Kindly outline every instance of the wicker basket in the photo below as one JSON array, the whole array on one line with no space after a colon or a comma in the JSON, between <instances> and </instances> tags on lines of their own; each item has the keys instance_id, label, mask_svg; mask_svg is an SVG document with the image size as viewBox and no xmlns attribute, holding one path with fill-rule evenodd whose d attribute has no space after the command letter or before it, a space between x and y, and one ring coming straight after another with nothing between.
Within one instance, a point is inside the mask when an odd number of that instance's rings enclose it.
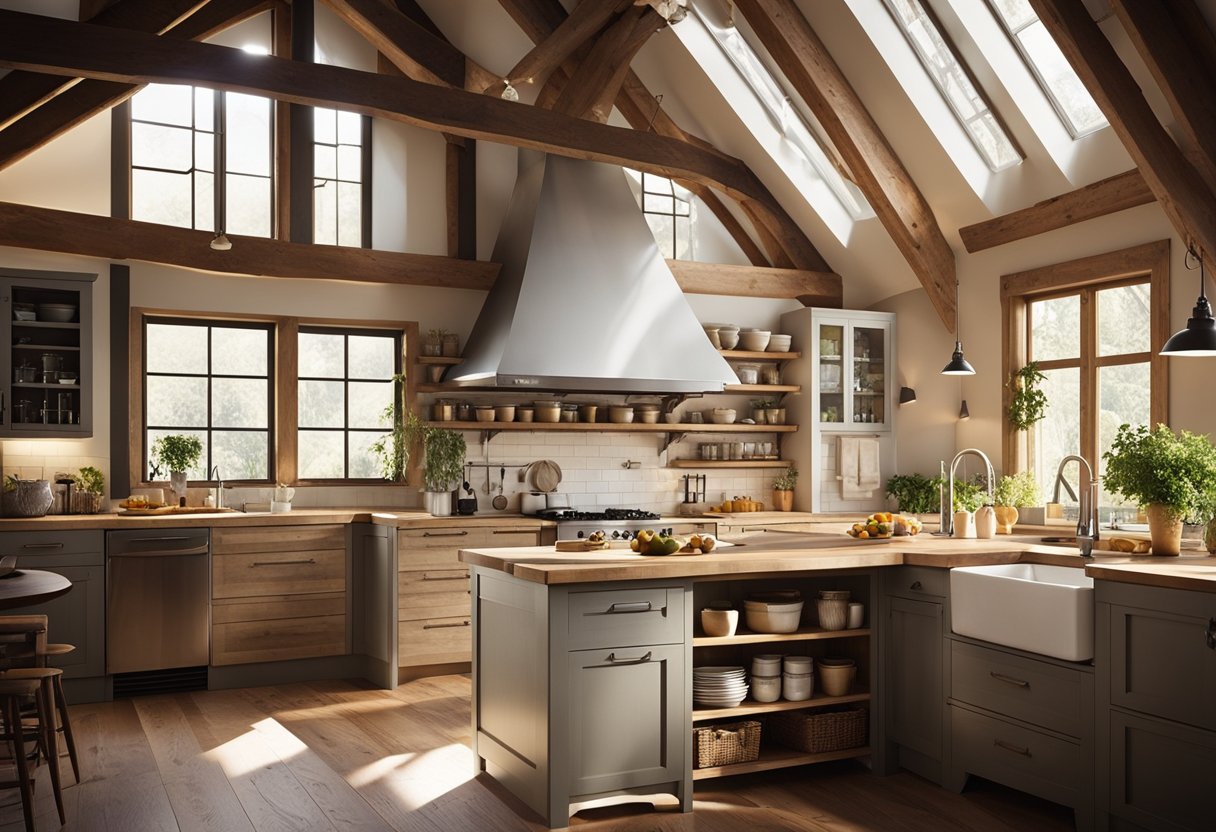
<instances>
[{"instance_id":1,"label":"wicker basket","mask_svg":"<svg viewBox=\"0 0 1216 832\"><path fill-rule=\"evenodd\" d=\"M868 708L858 707L841 710L810 712L796 711L777 713L770 716L767 721L771 738L783 745L808 753L824 753L864 746L867 738L868 718Z\"/></svg>"},{"instance_id":2,"label":"wicker basket","mask_svg":"<svg viewBox=\"0 0 1216 832\"><path fill-rule=\"evenodd\" d=\"M758 758L761 732L761 724L756 721L744 721L735 723L727 723L698 728L693 730L695 768L706 768L753 761Z\"/></svg>"}]
</instances>

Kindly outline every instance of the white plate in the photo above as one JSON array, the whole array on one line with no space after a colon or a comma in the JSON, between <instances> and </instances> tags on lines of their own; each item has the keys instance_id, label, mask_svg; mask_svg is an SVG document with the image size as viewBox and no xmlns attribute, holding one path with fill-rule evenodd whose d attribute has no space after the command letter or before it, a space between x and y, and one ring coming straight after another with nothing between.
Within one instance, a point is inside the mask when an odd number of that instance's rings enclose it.
<instances>
[{"instance_id":1,"label":"white plate","mask_svg":"<svg viewBox=\"0 0 1216 832\"><path fill-rule=\"evenodd\" d=\"M693 675L725 675L745 672L745 668L741 666L702 666L693 668Z\"/></svg>"}]
</instances>

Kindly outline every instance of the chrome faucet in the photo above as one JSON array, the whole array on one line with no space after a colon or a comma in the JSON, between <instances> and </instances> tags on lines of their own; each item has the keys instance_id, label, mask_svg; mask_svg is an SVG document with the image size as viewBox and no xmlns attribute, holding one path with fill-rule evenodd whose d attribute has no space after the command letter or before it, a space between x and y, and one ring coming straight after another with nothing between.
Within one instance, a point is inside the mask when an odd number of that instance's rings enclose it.
<instances>
[{"instance_id":1,"label":"chrome faucet","mask_svg":"<svg viewBox=\"0 0 1216 832\"><path fill-rule=\"evenodd\" d=\"M215 508L220 509L224 508L223 501L223 490L225 486L219 471L218 465L214 465L210 472L208 478L217 482L215 497Z\"/></svg>"},{"instance_id":2,"label":"chrome faucet","mask_svg":"<svg viewBox=\"0 0 1216 832\"><path fill-rule=\"evenodd\" d=\"M1067 481L1063 477L1065 465L1071 461L1077 461L1080 467L1088 477L1088 482L1083 479L1079 484L1077 496L1079 513L1076 531L1076 535L1080 556L1086 558L1092 557L1093 544L1099 539L1098 497L1097 492L1099 480L1089 462L1082 455L1066 455L1061 461L1057 470L1053 501L1058 502L1059 489L1061 482L1069 493L1073 493Z\"/></svg>"},{"instance_id":3,"label":"chrome faucet","mask_svg":"<svg viewBox=\"0 0 1216 832\"><path fill-rule=\"evenodd\" d=\"M994 498L994 491L995 481L994 470L990 460L981 450L974 448L962 449L953 457L949 472L948 501L946 505L941 506L940 517L941 527L938 534L952 537L954 532L953 517L953 504L955 476L958 463L964 455L976 455L982 460L985 466L986 487L990 503Z\"/></svg>"}]
</instances>

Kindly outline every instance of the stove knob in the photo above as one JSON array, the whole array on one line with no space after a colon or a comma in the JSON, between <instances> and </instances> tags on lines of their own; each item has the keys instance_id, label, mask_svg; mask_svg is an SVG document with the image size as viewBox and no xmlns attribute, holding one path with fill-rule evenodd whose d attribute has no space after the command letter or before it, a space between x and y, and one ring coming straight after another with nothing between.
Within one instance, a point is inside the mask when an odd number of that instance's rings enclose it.
<instances>
[{"instance_id":1,"label":"stove knob","mask_svg":"<svg viewBox=\"0 0 1216 832\"><path fill-rule=\"evenodd\" d=\"M626 530L622 532L621 538L625 540L630 540L633 536L633 532L629 530Z\"/></svg>"},{"instance_id":2,"label":"stove knob","mask_svg":"<svg viewBox=\"0 0 1216 832\"><path fill-rule=\"evenodd\" d=\"M581 539L585 537L585 533L583 531L579 531L577 534L577 538Z\"/></svg>"},{"instance_id":3,"label":"stove knob","mask_svg":"<svg viewBox=\"0 0 1216 832\"><path fill-rule=\"evenodd\" d=\"M621 532L618 530L614 530L612 533L612 538L615 539L621 539Z\"/></svg>"}]
</instances>

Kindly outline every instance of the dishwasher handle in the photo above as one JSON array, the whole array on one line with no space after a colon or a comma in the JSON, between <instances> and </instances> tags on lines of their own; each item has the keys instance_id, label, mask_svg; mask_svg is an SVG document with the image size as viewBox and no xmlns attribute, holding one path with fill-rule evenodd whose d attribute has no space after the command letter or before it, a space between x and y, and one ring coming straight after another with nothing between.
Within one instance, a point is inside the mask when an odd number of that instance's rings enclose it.
<instances>
[{"instance_id":1,"label":"dishwasher handle","mask_svg":"<svg viewBox=\"0 0 1216 832\"><path fill-rule=\"evenodd\" d=\"M207 542L190 548L133 552L111 552L107 555L110 559L123 558L156 558L199 555L206 555L210 549Z\"/></svg>"}]
</instances>

